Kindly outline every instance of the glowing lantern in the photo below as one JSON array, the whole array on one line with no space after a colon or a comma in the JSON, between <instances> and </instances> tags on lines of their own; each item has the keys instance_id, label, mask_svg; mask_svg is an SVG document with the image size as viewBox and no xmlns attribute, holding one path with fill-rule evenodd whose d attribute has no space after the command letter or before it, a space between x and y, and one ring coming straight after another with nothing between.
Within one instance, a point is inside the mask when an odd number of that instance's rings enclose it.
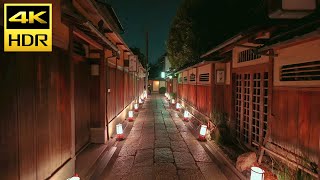
<instances>
[{"instance_id":1,"label":"glowing lantern","mask_svg":"<svg viewBox=\"0 0 320 180\"><path fill-rule=\"evenodd\" d=\"M145 89L143 95L144 99L148 98L147 97L147 91Z\"/></svg>"},{"instance_id":2,"label":"glowing lantern","mask_svg":"<svg viewBox=\"0 0 320 180\"><path fill-rule=\"evenodd\" d=\"M129 111L128 114L128 119L131 123L133 120L133 115L134 115L133 111Z\"/></svg>"},{"instance_id":3,"label":"glowing lantern","mask_svg":"<svg viewBox=\"0 0 320 180\"><path fill-rule=\"evenodd\" d=\"M143 103L141 98L139 98L139 104L142 104Z\"/></svg>"},{"instance_id":4,"label":"glowing lantern","mask_svg":"<svg viewBox=\"0 0 320 180\"><path fill-rule=\"evenodd\" d=\"M206 135L207 127L206 125L201 125L199 137L199 140L204 141L206 140L205 135Z\"/></svg>"},{"instance_id":5,"label":"glowing lantern","mask_svg":"<svg viewBox=\"0 0 320 180\"><path fill-rule=\"evenodd\" d=\"M250 180L264 180L264 170L260 169L262 168L256 167L251 167L251 173Z\"/></svg>"},{"instance_id":6,"label":"glowing lantern","mask_svg":"<svg viewBox=\"0 0 320 180\"><path fill-rule=\"evenodd\" d=\"M171 100L171 96L169 94L168 96L168 100L170 101Z\"/></svg>"},{"instance_id":7,"label":"glowing lantern","mask_svg":"<svg viewBox=\"0 0 320 180\"><path fill-rule=\"evenodd\" d=\"M182 106L178 103L176 103L176 110L178 110L179 111L181 107Z\"/></svg>"},{"instance_id":8,"label":"glowing lantern","mask_svg":"<svg viewBox=\"0 0 320 180\"><path fill-rule=\"evenodd\" d=\"M78 174L76 174L72 177L67 179L68 180L80 180L80 176L79 178Z\"/></svg>"},{"instance_id":9,"label":"glowing lantern","mask_svg":"<svg viewBox=\"0 0 320 180\"><path fill-rule=\"evenodd\" d=\"M134 108L135 112L138 112L139 108L139 104L135 103L137 104L134 104Z\"/></svg>"},{"instance_id":10,"label":"glowing lantern","mask_svg":"<svg viewBox=\"0 0 320 180\"><path fill-rule=\"evenodd\" d=\"M117 140L123 140L123 133L122 124L117 124L116 126Z\"/></svg>"},{"instance_id":11,"label":"glowing lantern","mask_svg":"<svg viewBox=\"0 0 320 180\"><path fill-rule=\"evenodd\" d=\"M189 113L186 109L184 112L184 120L187 121L188 121L189 117Z\"/></svg>"},{"instance_id":12,"label":"glowing lantern","mask_svg":"<svg viewBox=\"0 0 320 180\"><path fill-rule=\"evenodd\" d=\"M172 98L171 103L174 105L176 103L174 98L173 100Z\"/></svg>"}]
</instances>

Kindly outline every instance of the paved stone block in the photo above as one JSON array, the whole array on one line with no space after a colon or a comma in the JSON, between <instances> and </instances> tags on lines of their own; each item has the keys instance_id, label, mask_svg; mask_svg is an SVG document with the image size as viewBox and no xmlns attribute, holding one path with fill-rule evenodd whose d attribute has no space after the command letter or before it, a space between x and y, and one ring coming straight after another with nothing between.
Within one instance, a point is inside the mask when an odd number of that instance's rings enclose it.
<instances>
[{"instance_id":1,"label":"paved stone block","mask_svg":"<svg viewBox=\"0 0 320 180\"><path fill-rule=\"evenodd\" d=\"M129 174L128 174L122 178L120 179L125 180L150 180L155 178L153 169L152 165L151 167L136 167L134 166L131 170Z\"/></svg>"},{"instance_id":2,"label":"paved stone block","mask_svg":"<svg viewBox=\"0 0 320 180\"><path fill-rule=\"evenodd\" d=\"M180 134L181 133L169 133L169 138L173 141L182 141L183 139Z\"/></svg>"},{"instance_id":3,"label":"paved stone block","mask_svg":"<svg viewBox=\"0 0 320 180\"><path fill-rule=\"evenodd\" d=\"M124 176L129 173L134 161L134 157L132 156L128 156L124 157L118 157L115 162L112 168L111 174L114 175L120 176Z\"/></svg>"},{"instance_id":4,"label":"paved stone block","mask_svg":"<svg viewBox=\"0 0 320 180\"><path fill-rule=\"evenodd\" d=\"M135 157L134 166L152 166L153 164L153 158L154 154L153 153L153 149L147 149L145 150L138 150L136 155Z\"/></svg>"},{"instance_id":5,"label":"paved stone block","mask_svg":"<svg viewBox=\"0 0 320 180\"><path fill-rule=\"evenodd\" d=\"M180 132L181 135L185 141L196 140L196 138L188 131L186 132Z\"/></svg>"},{"instance_id":6,"label":"paved stone block","mask_svg":"<svg viewBox=\"0 0 320 180\"><path fill-rule=\"evenodd\" d=\"M195 162L192 156L189 152L173 152L174 157L175 161L175 163L183 163L190 164L195 163Z\"/></svg>"},{"instance_id":7,"label":"paved stone block","mask_svg":"<svg viewBox=\"0 0 320 180\"><path fill-rule=\"evenodd\" d=\"M167 163L174 162L174 160L172 152L169 148L155 148L155 154L154 158L156 163Z\"/></svg>"},{"instance_id":8,"label":"paved stone block","mask_svg":"<svg viewBox=\"0 0 320 180\"><path fill-rule=\"evenodd\" d=\"M195 151L190 149L191 153L195 160L195 161L200 162L212 162L211 158L209 157L205 150L203 150Z\"/></svg>"},{"instance_id":9,"label":"paved stone block","mask_svg":"<svg viewBox=\"0 0 320 180\"><path fill-rule=\"evenodd\" d=\"M155 176L157 180L173 180L178 179L177 175L177 171L176 168L173 163L156 163L155 165L154 163L154 168Z\"/></svg>"},{"instance_id":10,"label":"paved stone block","mask_svg":"<svg viewBox=\"0 0 320 180\"><path fill-rule=\"evenodd\" d=\"M173 152L189 152L189 150L185 142L183 141L171 141L171 148Z\"/></svg>"},{"instance_id":11,"label":"paved stone block","mask_svg":"<svg viewBox=\"0 0 320 180\"><path fill-rule=\"evenodd\" d=\"M162 139L157 139L155 142L155 148L162 148L166 147L170 148L170 142L169 138L160 138Z\"/></svg>"},{"instance_id":12,"label":"paved stone block","mask_svg":"<svg viewBox=\"0 0 320 180\"><path fill-rule=\"evenodd\" d=\"M189 164L183 163L176 163L177 169L180 170L186 170L190 169L197 170L198 168L196 164L194 163Z\"/></svg>"},{"instance_id":13,"label":"paved stone block","mask_svg":"<svg viewBox=\"0 0 320 180\"><path fill-rule=\"evenodd\" d=\"M213 163L206 163L198 162L197 164L200 169L200 170L206 179L212 179L213 176L216 179L223 180L227 180L226 176L225 176L219 168L218 166Z\"/></svg>"},{"instance_id":14,"label":"paved stone block","mask_svg":"<svg viewBox=\"0 0 320 180\"><path fill-rule=\"evenodd\" d=\"M178 173L179 179L188 180L205 180L205 179L200 170L192 169L187 169L185 170L178 170Z\"/></svg>"}]
</instances>

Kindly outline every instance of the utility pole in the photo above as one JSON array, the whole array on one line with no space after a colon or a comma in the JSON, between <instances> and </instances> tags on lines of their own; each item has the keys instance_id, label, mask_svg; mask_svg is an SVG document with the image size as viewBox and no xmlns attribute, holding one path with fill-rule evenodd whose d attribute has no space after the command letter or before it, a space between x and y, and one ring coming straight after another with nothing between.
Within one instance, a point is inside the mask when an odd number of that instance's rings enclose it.
<instances>
[{"instance_id":1,"label":"utility pole","mask_svg":"<svg viewBox=\"0 0 320 180\"><path fill-rule=\"evenodd\" d=\"M145 88L147 89L145 89L148 93L148 84L149 86L148 79L148 73L149 75L148 71L148 67L149 69L148 64L148 56L149 42L149 34L147 29L146 34L146 67L145 65L146 69L146 76L145 80L146 80L145 84Z\"/></svg>"}]
</instances>

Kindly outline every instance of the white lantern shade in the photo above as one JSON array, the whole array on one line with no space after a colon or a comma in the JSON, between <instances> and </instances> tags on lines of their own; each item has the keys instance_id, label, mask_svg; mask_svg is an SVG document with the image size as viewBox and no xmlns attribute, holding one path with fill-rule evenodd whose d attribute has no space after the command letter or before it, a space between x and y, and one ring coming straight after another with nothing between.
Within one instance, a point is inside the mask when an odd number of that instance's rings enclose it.
<instances>
[{"instance_id":1,"label":"white lantern shade","mask_svg":"<svg viewBox=\"0 0 320 180\"><path fill-rule=\"evenodd\" d=\"M80 177L72 177L67 180L80 180Z\"/></svg>"},{"instance_id":2,"label":"white lantern shade","mask_svg":"<svg viewBox=\"0 0 320 180\"><path fill-rule=\"evenodd\" d=\"M256 167L251 167L251 173L250 180L264 180L264 170L260 169L262 168Z\"/></svg>"},{"instance_id":3,"label":"white lantern shade","mask_svg":"<svg viewBox=\"0 0 320 180\"><path fill-rule=\"evenodd\" d=\"M186 109L186 111L184 111L184 118L189 118L189 113Z\"/></svg>"},{"instance_id":4,"label":"white lantern shade","mask_svg":"<svg viewBox=\"0 0 320 180\"><path fill-rule=\"evenodd\" d=\"M142 104L142 101L140 97L139 100L139 104Z\"/></svg>"},{"instance_id":5,"label":"white lantern shade","mask_svg":"<svg viewBox=\"0 0 320 180\"><path fill-rule=\"evenodd\" d=\"M172 99L171 102L173 104L175 104L175 99Z\"/></svg>"},{"instance_id":6,"label":"white lantern shade","mask_svg":"<svg viewBox=\"0 0 320 180\"><path fill-rule=\"evenodd\" d=\"M180 109L181 107L179 103L176 103L176 109Z\"/></svg>"},{"instance_id":7,"label":"white lantern shade","mask_svg":"<svg viewBox=\"0 0 320 180\"><path fill-rule=\"evenodd\" d=\"M116 131L117 135L119 135L123 134L122 124L117 124L116 127Z\"/></svg>"},{"instance_id":8,"label":"white lantern shade","mask_svg":"<svg viewBox=\"0 0 320 180\"><path fill-rule=\"evenodd\" d=\"M205 136L206 135L207 127L206 125L201 125L200 134L201 136Z\"/></svg>"},{"instance_id":9,"label":"white lantern shade","mask_svg":"<svg viewBox=\"0 0 320 180\"><path fill-rule=\"evenodd\" d=\"M171 96L169 95L168 94L168 99L171 100Z\"/></svg>"},{"instance_id":10,"label":"white lantern shade","mask_svg":"<svg viewBox=\"0 0 320 180\"><path fill-rule=\"evenodd\" d=\"M128 114L129 118L133 118L133 113L134 115L133 111L129 111Z\"/></svg>"},{"instance_id":11,"label":"white lantern shade","mask_svg":"<svg viewBox=\"0 0 320 180\"><path fill-rule=\"evenodd\" d=\"M136 111L139 107L139 105L138 104L134 104L134 108Z\"/></svg>"}]
</instances>

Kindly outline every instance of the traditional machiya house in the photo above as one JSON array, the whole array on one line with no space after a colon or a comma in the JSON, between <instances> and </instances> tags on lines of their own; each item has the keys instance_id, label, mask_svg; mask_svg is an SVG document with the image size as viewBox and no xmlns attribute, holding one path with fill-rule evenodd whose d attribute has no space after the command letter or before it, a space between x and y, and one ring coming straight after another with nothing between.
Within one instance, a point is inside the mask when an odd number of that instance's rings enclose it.
<instances>
[{"instance_id":1,"label":"traditional machiya house","mask_svg":"<svg viewBox=\"0 0 320 180\"><path fill-rule=\"evenodd\" d=\"M0 179L68 179L75 173L75 165L78 154L90 143L106 143L115 135L115 126L123 121L131 104L144 91L144 84L145 70L123 40L119 34L123 29L112 8L107 4L89 0L69 1L58 1L45 1L52 3L53 11L52 25L53 29L53 47L51 53L3 53L3 46L0 46L0 80L1 84L0 93L0 114L1 158ZM1 38L3 35L3 17L1 17L0 25ZM3 2L0 7L2 13L3 7ZM0 41L3 45L2 37Z\"/></svg>"},{"instance_id":2,"label":"traditional machiya house","mask_svg":"<svg viewBox=\"0 0 320 180\"><path fill-rule=\"evenodd\" d=\"M319 111L320 89L320 70L319 65L320 51L320 40L319 21L308 20L302 25L298 23L285 28L281 26L273 26L251 29L236 36L221 44L202 56L203 59L223 58L222 62L214 62L212 67L214 74L210 75L213 81L211 95L207 95L207 106L211 105L213 109L228 114L228 123L232 130L232 134L244 145L250 150L278 159L290 167L299 169L317 178L317 165L319 161L319 143L320 115ZM179 87L178 94L183 99L187 99L192 96L191 74L195 74L191 68L179 73ZM205 111L197 104L197 110L207 115ZM203 90L196 98L201 98L201 94L211 94ZM198 67L199 80L201 72Z\"/></svg>"}]
</instances>

